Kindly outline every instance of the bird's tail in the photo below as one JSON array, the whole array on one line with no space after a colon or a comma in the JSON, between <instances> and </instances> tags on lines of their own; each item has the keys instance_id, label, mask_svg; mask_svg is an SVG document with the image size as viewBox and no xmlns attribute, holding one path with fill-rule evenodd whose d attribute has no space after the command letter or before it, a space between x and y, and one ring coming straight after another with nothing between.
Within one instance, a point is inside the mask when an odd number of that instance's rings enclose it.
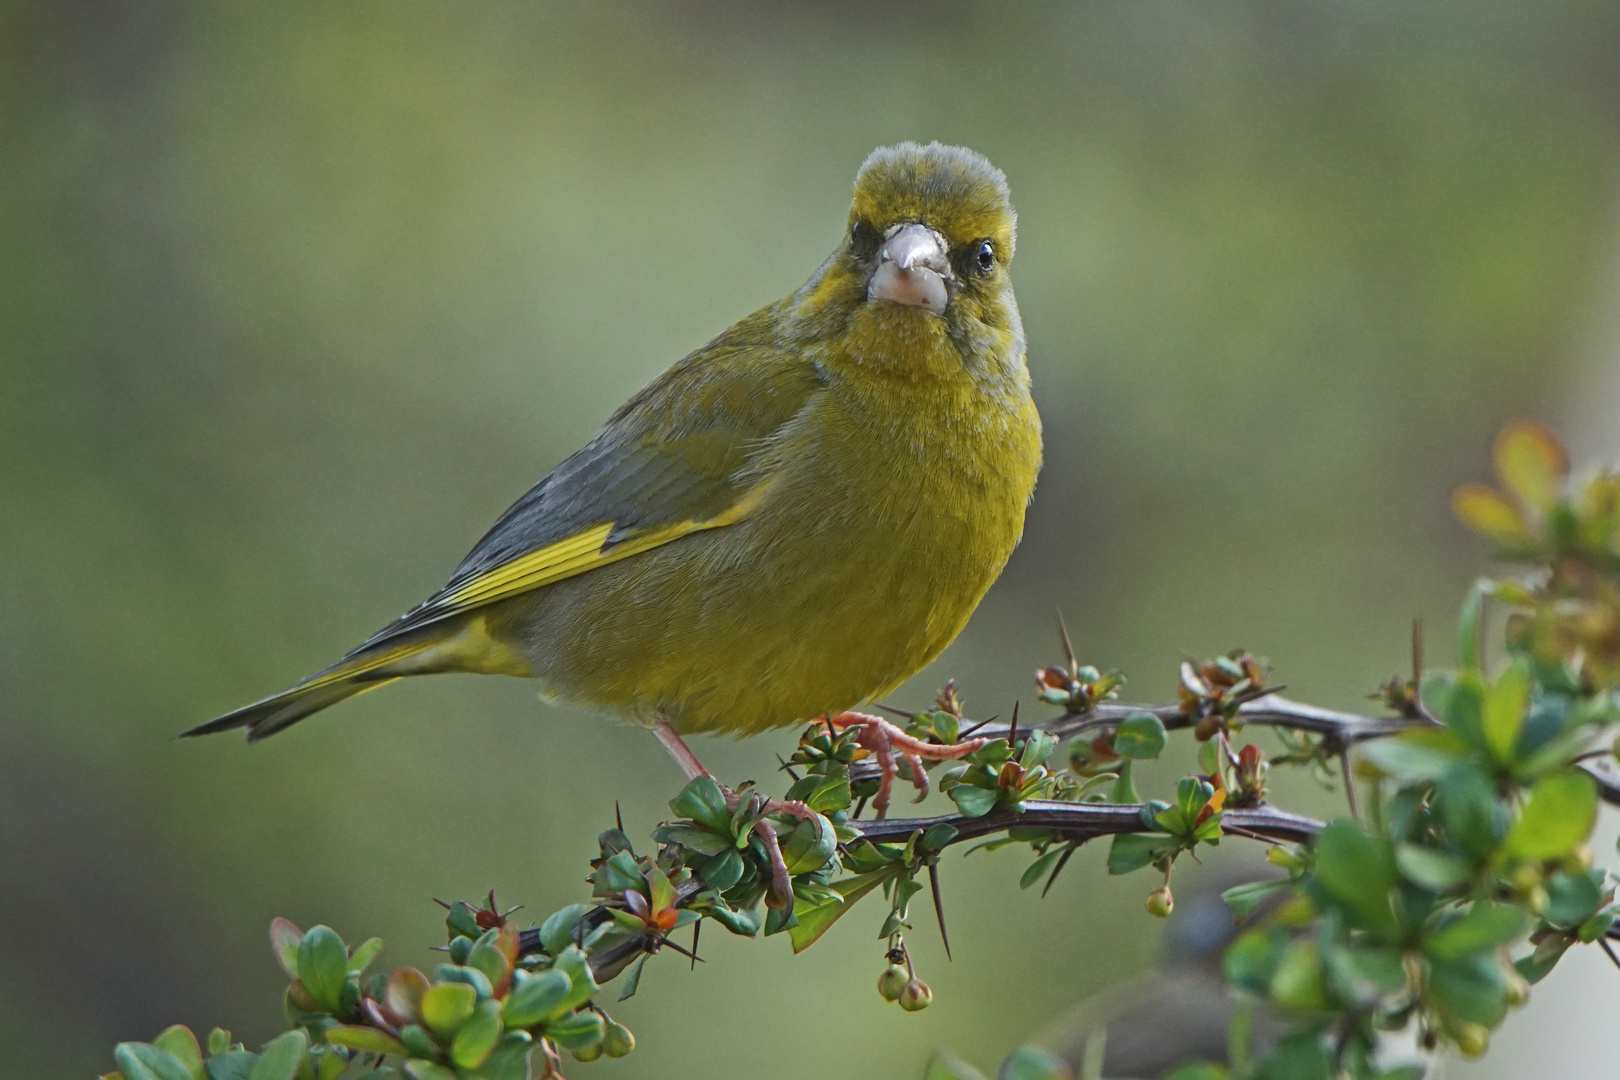
<instances>
[{"instance_id":1,"label":"bird's tail","mask_svg":"<svg viewBox=\"0 0 1620 1080\"><path fill-rule=\"evenodd\" d=\"M181 738L205 735L242 728L249 743L264 739L325 708L404 676L454 669L443 658L444 633L425 633L361 647L327 668L296 683L281 692L228 713L181 733Z\"/></svg>"}]
</instances>

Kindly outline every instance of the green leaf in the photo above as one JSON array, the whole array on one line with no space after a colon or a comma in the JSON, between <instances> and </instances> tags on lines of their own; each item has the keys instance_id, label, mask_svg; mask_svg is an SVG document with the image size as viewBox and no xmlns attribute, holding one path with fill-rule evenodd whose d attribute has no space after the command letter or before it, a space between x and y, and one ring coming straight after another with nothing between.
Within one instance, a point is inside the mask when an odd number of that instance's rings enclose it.
<instances>
[{"instance_id":1,"label":"green leaf","mask_svg":"<svg viewBox=\"0 0 1620 1080\"><path fill-rule=\"evenodd\" d=\"M979 787L966 783L956 785L949 790L949 795L963 815L972 818L982 817L987 814L995 807L998 795L997 791Z\"/></svg>"},{"instance_id":2,"label":"green leaf","mask_svg":"<svg viewBox=\"0 0 1620 1080\"><path fill-rule=\"evenodd\" d=\"M1037 728L1029 733L1019 755L1019 764L1026 769L1030 769L1045 762L1056 746L1056 739L1045 731Z\"/></svg>"},{"instance_id":3,"label":"green leaf","mask_svg":"<svg viewBox=\"0 0 1620 1080\"><path fill-rule=\"evenodd\" d=\"M1572 927L1585 921L1600 906L1605 902L1603 893L1604 875L1601 869L1583 873L1555 872L1546 881L1548 904L1542 914L1549 922Z\"/></svg>"},{"instance_id":4,"label":"green leaf","mask_svg":"<svg viewBox=\"0 0 1620 1080\"><path fill-rule=\"evenodd\" d=\"M571 981L571 990L565 1001L565 1008L576 1008L591 999L599 988L590 969L585 954L576 947L569 947L558 956L554 964L554 969L561 971L568 975Z\"/></svg>"},{"instance_id":5,"label":"green leaf","mask_svg":"<svg viewBox=\"0 0 1620 1080\"><path fill-rule=\"evenodd\" d=\"M500 1002L491 999L479 1002L471 1016L457 1030L450 1049L450 1057L459 1069L473 1069L484 1063L493 1051L502 1031Z\"/></svg>"},{"instance_id":6,"label":"green leaf","mask_svg":"<svg viewBox=\"0 0 1620 1080\"><path fill-rule=\"evenodd\" d=\"M1292 942L1284 951L1271 978L1269 989L1273 1001L1284 1009L1296 1012L1319 1012L1329 1008L1322 958L1314 943L1306 940Z\"/></svg>"},{"instance_id":7,"label":"green leaf","mask_svg":"<svg viewBox=\"0 0 1620 1080\"><path fill-rule=\"evenodd\" d=\"M271 921L269 933L272 949L278 961L290 979L298 979L298 949L304 933L290 920L278 916Z\"/></svg>"},{"instance_id":8,"label":"green leaf","mask_svg":"<svg viewBox=\"0 0 1620 1080\"><path fill-rule=\"evenodd\" d=\"M1483 727L1484 689L1477 675L1472 672L1463 672L1457 679L1447 703L1446 712L1441 716L1447 727L1468 745L1481 750L1487 749Z\"/></svg>"},{"instance_id":9,"label":"green leaf","mask_svg":"<svg viewBox=\"0 0 1620 1080\"><path fill-rule=\"evenodd\" d=\"M1107 862L1108 872L1111 876L1128 873L1148 865L1161 856L1176 849L1179 845L1172 837L1161 834L1120 833L1113 837Z\"/></svg>"},{"instance_id":10,"label":"green leaf","mask_svg":"<svg viewBox=\"0 0 1620 1080\"><path fill-rule=\"evenodd\" d=\"M1474 903L1466 913L1425 936L1422 943L1424 951L1435 960L1450 961L1507 944L1521 935L1525 930L1526 917L1520 909L1512 905L1481 900Z\"/></svg>"},{"instance_id":11,"label":"green leaf","mask_svg":"<svg viewBox=\"0 0 1620 1080\"><path fill-rule=\"evenodd\" d=\"M1114 752L1123 757L1146 760L1157 758L1167 744L1167 734L1164 725L1154 714L1139 711L1127 717L1119 726L1115 734Z\"/></svg>"},{"instance_id":12,"label":"green leaf","mask_svg":"<svg viewBox=\"0 0 1620 1080\"><path fill-rule=\"evenodd\" d=\"M1065 1062L1048 1051L1034 1046L1022 1046L1016 1048L1002 1061L997 1074L997 1080L1069 1080L1070 1072Z\"/></svg>"},{"instance_id":13,"label":"green leaf","mask_svg":"<svg viewBox=\"0 0 1620 1080\"><path fill-rule=\"evenodd\" d=\"M413 1080L459 1080L456 1071L434 1062L423 1060L413 1060L406 1062L404 1069L407 1075Z\"/></svg>"},{"instance_id":14,"label":"green leaf","mask_svg":"<svg viewBox=\"0 0 1620 1080\"><path fill-rule=\"evenodd\" d=\"M192 1075L188 1067L173 1055L151 1044L135 1042L124 1042L115 1047L114 1056L126 1080L192 1080Z\"/></svg>"},{"instance_id":15,"label":"green leaf","mask_svg":"<svg viewBox=\"0 0 1620 1080\"><path fill-rule=\"evenodd\" d=\"M1231 909L1236 919L1242 920L1247 918L1269 897L1288 887L1290 883L1285 880L1268 880L1244 884L1225 890L1222 894L1222 899Z\"/></svg>"},{"instance_id":16,"label":"green leaf","mask_svg":"<svg viewBox=\"0 0 1620 1080\"><path fill-rule=\"evenodd\" d=\"M1365 1006L1401 989L1405 983L1405 970L1400 951L1394 948L1367 948L1335 947L1325 953L1325 961L1333 987L1342 997Z\"/></svg>"},{"instance_id":17,"label":"green leaf","mask_svg":"<svg viewBox=\"0 0 1620 1080\"><path fill-rule=\"evenodd\" d=\"M308 1046L308 1037L303 1029L294 1029L279 1036L266 1044L260 1053L258 1060L247 1080L293 1080Z\"/></svg>"},{"instance_id":18,"label":"green leaf","mask_svg":"<svg viewBox=\"0 0 1620 1080\"><path fill-rule=\"evenodd\" d=\"M708 916L718 922L730 932L740 936L754 937L758 934L762 925L762 917L756 907L739 910L723 906L717 905L708 912Z\"/></svg>"},{"instance_id":19,"label":"green leaf","mask_svg":"<svg viewBox=\"0 0 1620 1080\"><path fill-rule=\"evenodd\" d=\"M925 1073L924 1080L985 1080L984 1074L944 1050L938 1050L930 1060Z\"/></svg>"},{"instance_id":20,"label":"green leaf","mask_svg":"<svg viewBox=\"0 0 1620 1080\"><path fill-rule=\"evenodd\" d=\"M153 1040L153 1046L169 1054L184 1065L194 1080L206 1080L202 1049L194 1033L186 1025L176 1024L166 1029Z\"/></svg>"},{"instance_id":21,"label":"green leaf","mask_svg":"<svg viewBox=\"0 0 1620 1080\"><path fill-rule=\"evenodd\" d=\"M729 831L722 835L707 828L693 825L670 824L662 826L657 830L656 839L663 843L676 843L699 853L712 856L734 847L734 838Z\"/></svg>"},{"instance_id":22,"label":"green leaf","mask_svg":"<svg viewBox=\"0 0 1620 1080\"><path fill-rule=\"evenodd\" d=\"M572 1050L584 1049L600 1042L604 1031L604 1024L599 1014L581 1010L546 1026L546 1035L563 1049Z\"/></svg>"},{"instance_id":23,"label":"green leaf","mask_svg":"<svg viewBox=\"0 0 1620 1080\"><path fill-rule=\"evenodd\" d=\"M811 809L820 813L829 813L850 807L852 798L847 769L840 765L824 776L817 778L813 788L801 798Z\"/></svg>"},{"instance_id":24,"label":"green leaf","mask_svg":"<svg viewBox=\"0 0 1620 1080\"><path fill-rule=\"evenodd\" d=\"M379 1029L357 1025L337 1025L324 1030L326 1042L356 1050L406 1057L410 1055L403 1043Z\"/></svg>"},{"instance_id":25,"label":"green leaf","mask_svg":"<svg viewBox=\"0 0 1620 1080\"><path fill-rule=\"evenodd\" d=\"M737 883L742 877L746 869L745 861L733 845L728 845L726 849L703 865L698 873L707 885L719 891L724 891Z\"/></svg>"},{"instance_id":26,"label":"green leaf","mask_svg":"<svg viewBox=\"0 0 1620 1080\"><path fill-rule=\"evenodd\" d=\"M347 973L357 975L363 973L375 959L382 948L384 943L380 937L372 937L358 946L350 953L347 968Z\"/></svg>"},{"instance_id":27,"label":"green leaf","mask_svg":"<svg viewBox=\"0 0 1620 1080\"><path fill-rule=\"evenodd\" d=\"M1483 735L1487 750L1498 764L1507 764L1513 761L1529 701L1531 682L1530 663L1527 657L1519 656L1505 669L1484 697L1482 719Z\"/></svg>"},{"instance_id":28,"label":"green leaf","mask_svg":"<svg viewBox=\"0 0 1620 1080\"><path fill-rule=\"evenodd\" d=\"M818 812L811 819L797 822L781 847L783 859L791 876L814 872L825 865L832 857L836 849L837 837L831 822Z\"/></svg>"},{"instance_id":29,"label":"green leaf","mask_svg":"<svg viewBox=\"0 0 1620 1080\"><path fill-rule=\"evenodd\" d=\"M860 899L877 886L895 876L902 868L899 864L841 880L831 885L831 891L841 898L812 906L796 899L794 911L798 923L787 931L794 954L802 952L817 940Z\"/></svg>"},{"instance_id":30,"label":"green leaf","mask_svg":"<svg viewBox=\"0 0 1620 1080\"><path fill-rule=\"evenodd\" d=\"M1528 508L1540 514L1550 512L1557 500L1560 486L1568 469L1568 460L1562 445L1554 435L1538 422L1519 420L1504 426L1493 445L1493 462L1503 486Z\"/></svg>"},{"instance_id":31,"label":"green leaf","mask_svg":"<svg viewBox=\"0 0 1620 1080\"><path fill-rule=\"evenodd\" d=\"M1341 819L1327 825L1316 841L1316 876L1326 890L1367 923L1378 930L1393 931L1396 927L1396 919L1390 900L1390 892L1396 882L1396 869L1392 847L1388 841L1368 834L1352 821Z\"/></svg>"},{"instance_id":32,"label":"green leaf","mask_svg":"<svg viewBox=\"0 0 1620 1080\"><path fill-rule=\"evenodd\" d=\"M328 1013L337 1014L341 1009L343 990L348 974L348 954L342 939L329 927L318 924L305 933L298 947L297 956L298 977L315 1001Z\"/></svg>"},{"instance_id":33,"label":"green leaf","mask_svg":"<svg viewBox=\"0 0 1620 1080\"><path fill-rule=\"evenodd\" d=\"M547 952L553 956L558 954L575 940L575 926L588 909L586 904L572 904L558 910L545 919L540 929L540 940Z\"/></svg>"},{"instance_id":34,"label":"green leaf","mask_svg":"<svg viewBox=\"0 0 1620 1080\"><path fill-rule=\"evenodd\" d=\"M1313 1029L1292 1036L1282 1042L1256 1065L1255 1075L1258 1080L1329 1080L1332 1071L1330 1060L1318 1034Z\"/></svg>"},{"instance_id":35,"label":"green leaf","mask_svg":"<svg viewBox=\"0 0 1620 1080\"><path fill-rule=\"evenodd\" d=\"M441 1036L449 1037L472 1014L479 996L472 985L462 982L441 982L431 987L423 996L421 1003L421 1014L426 1025Z\"/></svg>"},{"instance_id":36,"label":"green leaf","mask_svg":"<svg viewBox=\"0 0 1620 1080\"><path fill-rule=\"evenodd\" d=\"M1288 940L1286 934L1279 930L1258 928L1246 931L1239 935L1228 948L1222 959L1222 972L1227 981L1252 992L1264 992L1269 985Z\"/></svg>"},{"instance_id":37,"label":"green leaf","mask_svg":"<svg viewBox=\"0 0 1620 1080\"><path fill-rule=\"evenodd\" d=\"M1598 802L1596 786L1591 776L1582 770L1572 769L1550 775L1537 782L1530 790L1521 816L1508 832L1503 844L1504 853L1511 857L1529 860L1544 860L1562 857L1589 836L1595 822Z\"/></svg>"},{"instance_id":38,"label":"green leaf","mask_svg":"<svg viewBox=\"0 0 1620 1080\"><path fill-rule=\"evenodd\" d=\"M1062 855L1064 848L1060 847L1048 851L1042 855L1023 872L1018 886L1022 889L1027 889L1041 880Z\"/></svg>"},{"instance_id":39,"label":"green leaf","mask_svg":"<svg viewBox=\"0 0 1620 1080\"><path fill-rule=\"evenodd\" d=\"M921 843L924 848L931 851L941 851L955 839L959 831L952 825L946 822L938 822L927 829L924 833Z\"/></svg>"},{"instance_id":40,"label":"green leaf","mask_svg":"<svg viewBox=\"0 0 1620 1080\"><path fill-rule=\"evenodd\" d=\"M204 1063L209 1080L248 1080L259 1059L259 1055L243 1050L229 1049L211 1056Z\"/></svg>"},{"instance_id":41,"label":"green leaf","mask_svg":"<svg viewBox=\"0 0 1620 1080\"><path fill-rule=\"evenodd\" d=\"M635 961L628 970L617 1000L622 1002L634 996L639 987L639 982L648 957L645 953Z\"/></svg>"},{"instance_id":42,"label":"green leaf","mask_svg":"<svg viewBox=\"0 0 1620 1080\"><path fill-rule=\"evenodd\" d=\"M1471 864L1460 858L1412 843L1400 843L1395 846L1395 862L1402 875L1409 881L1435 893L1443 893L1464 883L1472 878L1474 872Z\"/></svg>"},{"instance_id":43,"label":"green leaf","mask_svg":"<svg viewBox=\"0 0 1620 1080\"><path fill-rule=\"evenodd\" d=\"M511 965L500 948L487 940L480 940L469 953L466 966L481 972L491 984L492 992L504 982L511 973Z\"/></svg>"},{"instance_id":44,"label":"green leaf","mask_svg":"<svg viewBox=\"0 0 1620 1080\"><path fill-rule=\"evenodd\" d=\"M1180 1066L1166 1076L1164 1080L1227 1080L1228 1072L1225 1068L1217 1064L1205 1062L1194 1062Z\"/></svg>"},{"instance_id":45,"label":"green leaf","mask_svg":"<svg viewBox=\"0 0 1620 1080\"><path fill-rule=\"evenodd\" d=\"M1490 856L1506 829L1506 810L1491 778L1471 762L1459 761L1442 775L1436 784L1436 805L1441 820L1454 836L1471 855L1482 860Z\"/></svg>"},{"instance_id":46,"label":"green leaf","mask_svg":"<svg viewBox=\"0 0 1620 1080\"><path fill-rule=\"evenodd\" d=\"M1478 667L1480 662L1480 627L1483 609L1484 583L1480 582L1471 587L1459 612L1458 625L1458 666L1464 672L1470 672Z\"/></svg>"},{"instance_id":47,"label":"green leaf","mask_svg":"<svg viewBox=\"0 0 1620 1080\"><path fill-rule=\"evenodd\" d=\"M661 867L655 864L647 869L645 876L648 883L650 908L655 912L664 910L673 905L675 898L675 888L668 876Z\"/></svg>"},{"instance_id":48,"label":"green leaf","mask_svg":"<svg viewBox=\"0 0 1620 1080\"><path fill-rule=\"evenodd\" d=\"M567 1000L572 987L572 981L566 973L551 968L533 975L517 973L514 985L503 1006L503 1021L508 1028L527 1028L547 1018Z\"/></svg>"},{"instance_id":49,"label":"green leaf","mask_svg":"<svg viewBox=\"0 0 1620 1080\"><path fill-rule=\"evenodd\" d=\"M1506 1009L1506 987L1501 967L1492 955L1474 955L1451 961L1432 961L1429 965L1429 992L1452 1016L1465 1021L1491 1026L1499 1022Z\"/></svg>"},{"instance_id":50,"label":"green leaf","mask_svg":"<svg viewBox=\"0 0 1620 1080\"><path fill-rule=\"evenodd\" d=\"M714 831L728 834L732 831L731 811L727 808L725 796L716 782L709 776L699 776L688 783L670 804L671 809L677 816L695 821Z\"/></svg>"}]
</instances>

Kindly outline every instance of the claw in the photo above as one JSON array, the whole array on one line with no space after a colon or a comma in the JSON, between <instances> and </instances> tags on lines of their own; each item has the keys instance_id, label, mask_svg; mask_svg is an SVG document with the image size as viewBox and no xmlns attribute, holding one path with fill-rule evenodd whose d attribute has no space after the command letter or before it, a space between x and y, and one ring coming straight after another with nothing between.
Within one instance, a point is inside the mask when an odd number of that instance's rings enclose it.
<instances>
[{"instance_id":1,"label":"claw","mask_svg":"<svg viewBox=\"0 0 1620 1080\"><path fill-rule=\"evenodd\" d=\"M879 787L872 804L877 818L884 819L888 808L893 781L898 772L896 748L905 759L912 773L912 782L919 792L918 802L928 793L928 779L921 765L922 760L940 761L957 759L982 747L989 740L976 738L945 745L926 742L909 735L892 723L880 717L854 712L848 712L825 719L830 728L837 730L859 726L862 730L858 741L860 746L872 752L878 763L880 772Z\"/></svg>"}]
</instances>

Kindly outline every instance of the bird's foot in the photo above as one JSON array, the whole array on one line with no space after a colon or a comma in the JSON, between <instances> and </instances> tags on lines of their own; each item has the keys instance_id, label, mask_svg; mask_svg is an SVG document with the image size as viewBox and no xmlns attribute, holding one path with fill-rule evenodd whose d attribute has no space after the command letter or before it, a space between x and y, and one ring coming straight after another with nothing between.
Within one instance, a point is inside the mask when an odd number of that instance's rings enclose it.
<instances>
[{"instance_id":1,"label":"bird's foot","mask_svg":"<svg viewBox=\"0 0 1620 1080\"><path fill-rule=\"evenodd\" d=\"M748 800L757 802L753 812L760 816L752 826L766 850L771 872L771 885L766 898L767 906L780 909L792 903L791 878L782 855L775 826L764 815L785 814L799 821L811 820L817 815L804 803L797 800L768 800L758 792L747 795ZM736 811L743 801L743 796L714 778L667 721L658 720L653 731L690 781L703 776L715 781L725 798L728 809Z\"/></svg>"},{"instance_id":2,"label":"bird's foot","mask_svg":"<svg viewBox=\"0 0 1620 1080\"><path fill-rule=\"evenodd\" d=\"M880 769L879 786L873 800L873 807L878 820L886 816L894 779L898 774L898 759L905 759L920 801L928 792L928 779L922 765L923 760L940 761L957 759L984 746L988 740L984 738L973 738L950 744L931 743L909 735L893 723L881 717L855 712L847 712L826 718L826 723L835 730L845 730L852 727L862 728L857 743L873 754Z\"/></svg>"}]
</instances>

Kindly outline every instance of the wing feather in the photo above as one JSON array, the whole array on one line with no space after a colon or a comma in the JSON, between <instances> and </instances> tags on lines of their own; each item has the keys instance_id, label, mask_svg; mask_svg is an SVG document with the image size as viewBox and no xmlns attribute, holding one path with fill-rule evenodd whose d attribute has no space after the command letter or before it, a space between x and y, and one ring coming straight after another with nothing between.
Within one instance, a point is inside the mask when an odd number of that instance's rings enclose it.
<instances>
[{"instance_id":1,"label":"wing feather","mask_svg":"<svg viewBox=\"0 0 1620 1080\"><path fill-rule=\"evenodd\" d=\"M778 346L771 331L774 311L768 307L670 368L623 406L588 445L567 459L509 508L462 562L444 589L366 641L357 652L426 624L512 597L641 553L698 531L728 526L752 513L768 494L772 480L752 468L759 453L800 413L823 385L819 368L801 353Z\"/></svg>"}]
</instances>

